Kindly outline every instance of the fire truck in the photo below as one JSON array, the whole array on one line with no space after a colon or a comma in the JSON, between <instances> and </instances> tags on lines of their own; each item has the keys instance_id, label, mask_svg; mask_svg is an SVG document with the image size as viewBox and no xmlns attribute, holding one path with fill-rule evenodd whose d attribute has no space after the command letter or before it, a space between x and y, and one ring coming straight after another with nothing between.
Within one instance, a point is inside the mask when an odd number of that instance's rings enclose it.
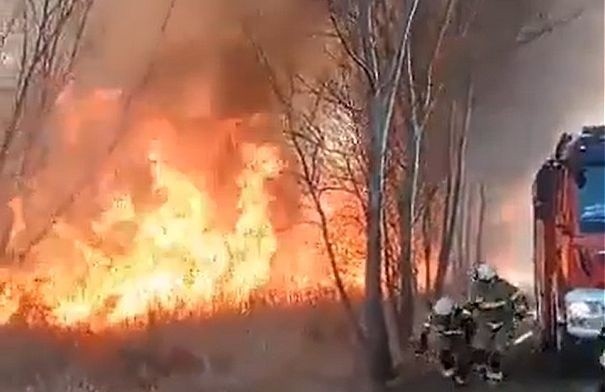
<instances>
[{"instance_id":1,"label":"fire truck","mask_svg":"<svg viewBox=\"0 0 605 392\"><path fill-rule=\"evenodd\" d=\"M544 162L536 174L533 186L534 246L534 282L538 329L543 348L555 350L563 358L569 359L569 354L601 354L605 337L605 126L586 126L576 136L566 133L562 135L552 156Z\"/></svg>"}]
</instances>

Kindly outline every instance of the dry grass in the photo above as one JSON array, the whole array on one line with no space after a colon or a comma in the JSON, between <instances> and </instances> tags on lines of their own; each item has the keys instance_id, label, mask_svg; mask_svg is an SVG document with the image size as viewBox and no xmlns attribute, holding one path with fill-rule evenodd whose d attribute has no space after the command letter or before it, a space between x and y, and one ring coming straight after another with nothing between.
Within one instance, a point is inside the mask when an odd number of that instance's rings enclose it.
<instances>
[{"instance_id":1,"label":"dry grass","mask_svg":"<svg viewBox=\"0 0 605 392\"><path fill-rule=\"evenodd\" d=\"M331 392L348 391L355 380L353 376L353 358L348 329L338 306L325 304L287 310L260 309L246 315L225 315L208 320L189 320L171 323L159 323L146 331L116 331L99 335L12 326L0 329L0 392L81 392L85 391L124 392L151 390L170 392Z\"/></svg>"}]
</instances>

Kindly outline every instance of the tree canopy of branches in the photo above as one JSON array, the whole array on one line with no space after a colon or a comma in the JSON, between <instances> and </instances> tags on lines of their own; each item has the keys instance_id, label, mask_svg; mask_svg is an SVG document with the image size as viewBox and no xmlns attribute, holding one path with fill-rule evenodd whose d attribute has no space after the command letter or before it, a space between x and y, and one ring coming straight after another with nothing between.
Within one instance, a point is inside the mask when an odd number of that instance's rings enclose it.
<instances>
[{"instance_id":1,"label":"tree canopy of branches","mask_svg":"<svg viewBox=\"0 0 605 392\"><path fill-rule=\"evenodd\" d=\"M40 140L45 121L59 94L69 82L81 48L81 43L94 0L47 0L33 1L17 0L14 5L14 10L0 38L0 49L17 64L11 109L4 124L0 138L0 182L2 186L2 204L6 204L15 194L28 193L28 177L43 164L40 153L36 149L36 145ZM0 247L4 250L7 239L7 234L13 224L13 219L3 219L1 227L3 241ZM8 42L14 43L15 48L9 48Z\"/></svg>"},{"instance_id":2,"label":"tree canopy of branches","mask_svg":"<svg viewBox=\"0 0 605 392\"><path fill-rule=\"evenodd\" d=\"M19 53L15 53L19 58L19 64L13 104L12 113L3 133L0 148L0 167L6 176L6 170L11 170L10 177L23 175L25 158L36 136L36 130L56 98L67 82L72 72L78 55L88 16L94 0L45 0L41 1L21 1L16 4L16 11L7 25L9 29L5 36L18 35L20 39ZM17 168L7 169L6 165L14 162L15 158L19 163Z\"/></svg>"}]
</instances>

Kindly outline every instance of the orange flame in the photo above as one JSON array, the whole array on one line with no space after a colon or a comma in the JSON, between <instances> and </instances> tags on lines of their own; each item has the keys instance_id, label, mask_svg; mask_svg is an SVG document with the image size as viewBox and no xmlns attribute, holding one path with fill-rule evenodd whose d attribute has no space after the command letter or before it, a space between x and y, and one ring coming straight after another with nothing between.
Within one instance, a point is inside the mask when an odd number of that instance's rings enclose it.
<instances>
[{"instance_id":1,"label":"orange flame","mask_svg":"<svg viewBox=\"0 0 605 392\"><path fill-rule=\"evenodd\" d=\"M243 166L237 177L237 217L231 228L219 228L216 223L221 217L221 203L205 191L204 176L195 177L178 169L168 158L161 139L148 140L147 162L151 170L153 199L157 201L152 208L138 208L134 196L111 185L111 181L103 178L102 187L108 191L98 196L102 211L90 223L90 233L84 234L65 218L57 220L48 236L30 252L36 262L21 268L10 267L0 271L0 323L6 323L18 317L25 317L27 322L34 322L30 307L39 308L44 322L63 327L83 325L93 329L107 328L135 318L145 318L151 309L170 310L176 317L213 311L214 307L240 304L270 284L279 247L278 235L271 220L271 195L266 189L266 182L281 176L287 164L280 157L280 149L275 145L264 143L242 143L236 148ZM319 252L309 252L308 247L321 244L318 230L298 230L307 237L293 240L279 260L295 259L309 265L305 268L280 267L281 273L289 274L294 285L278 287L283 297L312 287L332 284L328 268L314 268L312 258L319 258L321 264L328 265ZM360 265L348 260L343 272L349 286L359 286L362 277ZM78 139L76 131L81 121L71 110L65 118L67 143L72 144ZM16 197L11 205L19 219L11 238L27 228L21 217L22 200ZM329 219L339 219L332 210ZM99 99L99 94L93 94L93 102ZM296 275L303 270L306 276ZM91 110L93 105L83 105Z\"/></svg>"}]
</instances>

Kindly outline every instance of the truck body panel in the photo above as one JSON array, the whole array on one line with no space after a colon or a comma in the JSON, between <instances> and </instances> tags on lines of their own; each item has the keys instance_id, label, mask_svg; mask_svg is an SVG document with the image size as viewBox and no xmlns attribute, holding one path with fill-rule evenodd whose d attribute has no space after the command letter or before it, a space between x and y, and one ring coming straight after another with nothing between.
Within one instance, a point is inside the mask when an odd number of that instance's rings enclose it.
<instances>
[{"instance_id":1,"label":"truck body panel","mask_svg":"<svg viewBox=\"0 0 605 392\"><path fill-rule=\"evenodd\" d=\"M543 346L561 350L565 340L600 343L605 336L605 126L585 127L577 137L565 133L557 144L553 156L544 163L536 175L533 188L534 234L534 275L537 315Z\"/></svg>"}]
</instances>

